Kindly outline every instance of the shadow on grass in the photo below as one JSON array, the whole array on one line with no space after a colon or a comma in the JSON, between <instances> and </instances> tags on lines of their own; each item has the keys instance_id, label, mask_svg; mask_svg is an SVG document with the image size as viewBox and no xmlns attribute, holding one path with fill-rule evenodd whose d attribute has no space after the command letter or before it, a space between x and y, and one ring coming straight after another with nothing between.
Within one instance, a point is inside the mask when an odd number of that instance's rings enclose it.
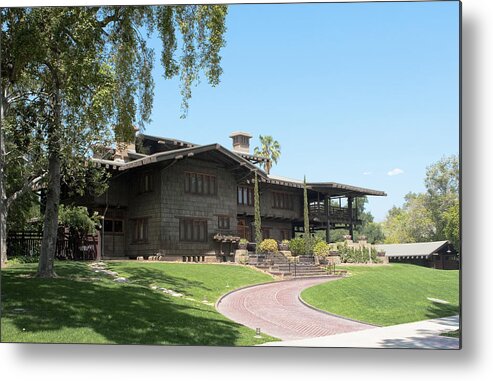
<instances>
[{"instance_id":1,"label":"shadow on grass","mask_svg":"<svg viewBox=\"0 0 493 381\"><path fill-rule=\"evenodd\" d=\"M187 294L190 288L195 287L210 291L210 288L206 287L204 283L199 281L195 281L170 275L161 269L157 269L146 267L136 267L114 266L109 265L109 268L120 273L123 272L128 274L127 279L131 282L148 288L150 284L171 284L174 291L181 292L179 293Z\"/></svg>"},{"instance_id":2,"label":"shadow on grass","mask_svg":"<svg viewBox=\"0 0 493 381\"><path fill-rule=\"evenodd\" d=\"M2 272L3 316L12 319L14 325L20 330L24 329L28 332L57 331L63 328L89 328L109 341L120 344L165 344L188 345L234 345L240 334L238 325L222 318L212 307L187 303L133 284L116 284L108 280L94 280L94 274L83 264L75 264L69 269L63 266L57 268L60 279L38 279L29 277L32 271L13 269ZM187 279L174 279L170 281L186 284ZM93 277L93 282L87 282L86 276Z\"/></svg>"},{"instance_id":3,"label":"shadow on grass","mask_svg":"<svg viewBox=\"0 0 493 381\"><path fill-rule=\"evenodd\" d=\"M427 308L426 316L428 319L432 319L446 317L455 315L459 314L459 305L440 303L436 302L432 302L432 304Z\"/></svg>"}]
</instances>

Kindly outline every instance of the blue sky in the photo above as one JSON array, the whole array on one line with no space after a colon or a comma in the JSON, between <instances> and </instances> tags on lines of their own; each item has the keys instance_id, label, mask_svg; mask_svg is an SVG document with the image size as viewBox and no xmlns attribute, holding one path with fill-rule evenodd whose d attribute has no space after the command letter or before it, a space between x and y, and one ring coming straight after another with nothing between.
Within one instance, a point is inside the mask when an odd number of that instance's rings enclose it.
<instances>
[{"instance_id":1,"label":"blue sky","mask_svg":"<svg viewBox=\"0 0 493 381\"><path fill-rule=\"evenodd\" d=\"M227 45L222 52L223 75L219 86L212 88L204 81L194 89L188 117L180 120L179 80L165 81L157 59L155 71L156 90L152 123L146 127L146 133L183 139L202 144L217 142L227 147L231 146L229 135L232 131L243 130L253 134L252 147L258 145L258 135L271 135L280 142L282 155L272 174L301 179L306 175L308 181L333 181L382 190L388 193L388 197L370 197L368 207L378 222L384 219L387 211L394 205L402 205L405 193L423 191L426 167L446 155L459 154L459 3L442 1L407 3L330 3L322 4L230 5L227 20ZM159 44L155 39L156 55L159 58Z\"/></svg>"}]
</instances>

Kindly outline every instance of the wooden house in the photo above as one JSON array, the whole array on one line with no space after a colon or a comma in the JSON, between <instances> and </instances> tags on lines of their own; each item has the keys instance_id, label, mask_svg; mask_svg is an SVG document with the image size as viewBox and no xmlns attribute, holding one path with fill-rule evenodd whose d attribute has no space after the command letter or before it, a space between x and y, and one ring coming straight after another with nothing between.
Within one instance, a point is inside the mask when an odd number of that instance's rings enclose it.
<instances>
[{"instance_id":1,"label":"wooden house","mask_svg":"<svg viewBox=\"0 0 493 381\"><path fill-rule=\"evenodd\" d=\"M252 136L243 132L236 132L230 135L234 142L231 150L217 144L199 145L181 140L138 134L135 144L117 145L116 149L99 150L92 160L97 165L105 168L112 173L108 190L98 197L86 197L80 203L104 216L104 226L101 236L103 258L132 258L160 255L163 260L211 262L230 260L238 237L253 241L254 197L254 176L256 172L259 183L263 238L273 238L279 241L292 238L296 232L303 232L303 181L268 175L258 165L270 159L250 154L249 141ZM307 183L311 231L324 230L329 241L331 229L346 228L352 233L354 226L360 223L356 207L357 198L365 196L385 196L384 192L331 182ZM334 201L343 199L344 203L336 207Z\"/></svg>"}]
</instances>

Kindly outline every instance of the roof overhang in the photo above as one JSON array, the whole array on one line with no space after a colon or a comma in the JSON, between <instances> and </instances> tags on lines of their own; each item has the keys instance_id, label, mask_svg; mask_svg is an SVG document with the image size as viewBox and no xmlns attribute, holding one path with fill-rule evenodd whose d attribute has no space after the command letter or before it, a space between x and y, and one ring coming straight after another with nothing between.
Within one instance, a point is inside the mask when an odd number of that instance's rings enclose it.
<instances>
[{"instance_id":1,"label":"roof overhang","mask_svg":"<svg viewBox=\"0 0 493 381\"><path fill-rule=\"evenodd\" d=\"M382 191L359 187L333 182L324 182L320 183L310 182L307 185L307 189L312 191L321 193L330 197L352 197L375 196L386 196L387 194ZM295 188L304 188L304 185L302 181L275 176L269 176L267 183Z\"/></svg>"},{"instance_id":2,"label":"roof overhang","mask_svg":"<svg viewBox=\"0 0 493 381\"><path fill-rule=\"evenodd\" d=\"M92 160L96 162L108 167L111 165L114 169L118 169L120 171L124 171L157 163L175 160L179 160L196 156L201 156L208 154L215 159L230 164L235 164L239 167L251 172L257 172L257 173L261 179L267 179L267 174L263 171L244 158L231 152L218 144L210 144L212 145L197 146L178 149L170 151L162 152L147 156L125 163L124 162L118 163L113 161L109 161L97 159Z\"/></svg>"},{"instance_id":3,"label":"roof overhang","mask_svg":"<svg viewBox=\"0 0 493 381\"><path fill-rule=\"evenodd\" d=\"M369 196L388 196L385 192L377 190L338 183L332 182L325 182L321 183L307 183L307 188L324 194L330 196L358 197Z\"/></svg>"}]
</instances>

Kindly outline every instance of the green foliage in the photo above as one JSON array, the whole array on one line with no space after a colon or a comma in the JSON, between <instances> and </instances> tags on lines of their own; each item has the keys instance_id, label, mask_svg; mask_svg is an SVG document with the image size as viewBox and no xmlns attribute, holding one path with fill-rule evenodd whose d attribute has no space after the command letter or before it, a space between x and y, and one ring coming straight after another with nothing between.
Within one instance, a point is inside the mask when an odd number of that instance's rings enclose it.
<instances>
[{"instance_id":1,"label":"green foliage","mask_svg":"<svg viewBox=\"0 0 493 381\"><path fill-rule=\"evenodd\" d=\"M329 255L330 253L330 245L328 244L324 241L318 241L314 246L313 251L314 255L321 257L325 257Z\"/></svg>"},{"instance_id":2,"label":"green foliage","mask_svg":"<svg viewBox=\"0 0 493 381\"><path fill-rule=\"evenodd\" d=\"M288 245L289 247L290 240L284 239L286 240L282 240L281 243L284 245Z\"/></svg>"},{"instance_id":3,"label":"green foliage","mask_svg":"<svg viewBox=\"0 0 493 381\"><path fill-rule=\"evenodd\" d=\"M342 243L337 243L337 250L342 262L345 263L374 263L381 262L377 256L377 252L375 248L370 246L356 247L352 247L348 246L347 242Z\"/></svg>"},{"instance_id":4,"label":"green foliage","mask_svg":"<svg viewBox=\"0 0 493 381\"><path fill-rule=\"evenodd\" d=\"M92 216L90 216L86 207L76 207L61 205L59 209L59 223L65 226L84 234L92 234L96 233L96 228L98 228L100 224L101 216L100 217L96 211Z\"/></svg>"},{"instance_id":5,"label":"green foliage","mask_svg":"<svg viewBox=\"0 0 493 381\"><path fill-rule=\"evenodd\" d=\"M267 253L271 252L276 253L278 252L278 246L277 242L273 239L266 239L262 241L259 246L258 249L260 253Z\"/></svg>"},{"instance_id":6,"label":"green foliage","mask_svg":"<svg viewBox=\"0 0 493 381\"><path fill-rule=\"evenodd\" d=\"M314 241L310 234L309 212L308 201L307 189L306 176L304 176L303 187L303 214L304 228L304 232L303 237L305 241L305 254L308 254L312 252Z\"/></svg>"},{"instance_id":7,"label":"green foliage","mask_svg":"<svg viewBox=\"0 0 493 381\"><path fill-rule=\"evenodd\" d=\"M459 164L457 156L444 157L438 162L428 167L425 180L426 192L417 194L412 192L405 196L405 203L401 208L393 207L388 213L383 225L387 243L408 243L425 241L448 240L452 241L457 248L460 244L459 239Z\"/></svg>"},{"instance_id":8,"label":"green foliage","mask_svg":"<svg viewBox=\"0 0 493 381\"><path fill-rule=\"evenodd\" d=\"M200 82L200 73L204 72L209 83L214 86L218 85L221 72L219 51L224 45L226 5L187 5L183 6L77 7L0 8L1 35L2 126L9 126L5 134L11 158L6 159L3 144L0 163L2 172L6 166L13 169L7 176L8 187L12 188L2 200L13 198L36 178L53 179L49 184L45 230L51 233L47 240L52 241L59 200L59 184L81 195L89 189L98 194L104 191L105 170L86 165L93 147L108 146L112 141L128 142L133 139L135 124L142 128L150 121L154 92L153 76L154 52L148 45L145 35L150 36L156 28L164 46L161 59L165 78L179 76L182 96L182 116L186 115L192 87ZM177 53L177 38L181 35L181 51ZM51 264L54 253L51 249L49 256L43 255ZM43 248L55 247L44 241ZM8 209L8 205L2 205L2 209Z\"/></svg>"},{"instance_id":9,"label":"green foliage","mask_svg":"<svg viewBox=\"0 0 493 381\"><path fill-rule=\"evenodd\" d=\"M258 253L258 244L262 241L261 222L260 198L257 172L255 172L254 185L254 220L255 240L256 244L257 242L256 250Z\"/></svg>"},{"instance_id":10,"label":"green foliage","mask_svg":"<svg viewBox=\"0 0 493 381\"><path fill-rule=\"evenodd\" d=\"M303 255L306 254L306 244L304 239L299 237L297 238L293 238L289 243L289 249L291 252L293 256Z\"/></svg>"},{"instance_id":11,"label":"green foliage","mask_svg":"<svg viewBox=\"0 0 493 381\"><path fill-rule=\"evenodd\" d=\"M244 245L248 244L248 240L243 238L241 238L239 242L239 243Z\"/></svg>"},{"instance_id":12,"label":"green foliage","mask_svg":"<svg viewBox=\"0 0 493 381\"><path fill-rule=\"evenodd\" d=\"M20 256L12 255L8 261L9 266L12 265L24 264L29 263L37 263L39 260L39 253L31 256Z\"/></svg>"},{"instance_id":13,"label":"green foliage","mask_svg":"<svg viewBox=\"0 0 493 381\"><path fill-rule=\"evenodd\" d=\"M260 147L254 147L254 155L265 157L270 159L270 161L261 164L264 168L268 175L269 174L272 166L272 163L277 164L281 154L281 147L278 141L274 140L272 136L264 136L260 135L259 138L261 145Z\"/></svg>"},{"instance_id":14,"label":"green foliage","mask_svg":"<svg viewBox=\"0 0 493 381\"><path fill-rule=\"evenodd\" d=\"M383 243L385 239L384 231L383 230L382 223L372 222L368 222L360 229L356 230L357 236L364 235L367 237L368 243L372 244Z\"/></svg>"},{"instance_id":15,"label":"green foliage","mask_svg":"<svg viewBox=\"0 0 493 381\"><path fill-rule=\"evenodd\" d=\"M445 224L444 231L446 238L451 241L454 246L456 250L460 250L460 209L459 202L457 199L451 207L444 212L443 216Z\"/></svg>"}]
</instances>

